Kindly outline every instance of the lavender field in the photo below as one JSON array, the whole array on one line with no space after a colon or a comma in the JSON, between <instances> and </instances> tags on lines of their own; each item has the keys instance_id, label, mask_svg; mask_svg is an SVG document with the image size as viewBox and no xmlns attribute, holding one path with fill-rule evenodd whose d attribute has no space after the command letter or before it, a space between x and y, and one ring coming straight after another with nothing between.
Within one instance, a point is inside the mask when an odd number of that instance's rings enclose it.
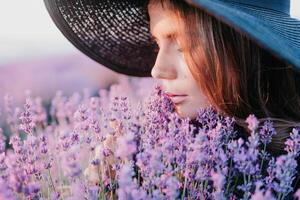
<instances>
[{"instance_id":1,"label":"lavender field","mask_svg":"<svg viewBox=\"0 0 300 200\"><path fill-rule=\"evenodd\" d=\"M5 122L1 125L0 154L0 199L129 199L286 199L293 196L293 184L297 174L297 157L300 151L300 142L299 127L294 129L286 143L287 154L274 158L264 149L276 133L270 120L260 125L254 115L250 115L246 121L251 134L247 139L238 138L234 119L219 115L212 106L199 110L197 119L180 118L175 111L174 105L158 86L148 79L124 79L121 83L112 85L107 89L100 89L96 95L78 92L68 96L58 91L52 99L49 107L45 107L41 98L27 94L23 107L15 108L13 96L5 95L2 112ZM299 190L293 197L299 198Z\"/></svg>"}]
</instances>

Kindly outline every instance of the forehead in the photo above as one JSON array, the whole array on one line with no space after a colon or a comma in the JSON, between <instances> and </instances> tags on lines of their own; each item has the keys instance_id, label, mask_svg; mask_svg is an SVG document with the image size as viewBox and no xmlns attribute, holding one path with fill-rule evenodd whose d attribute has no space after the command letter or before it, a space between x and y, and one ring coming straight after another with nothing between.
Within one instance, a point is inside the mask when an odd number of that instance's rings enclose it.
<instances>
[{"instance_id":1,"label":"forehead","mask_svg":"<svg viewBox=\"0 0 300 200\"><path fill-rule=\"evenodd\" d=\"M150 20L150 31L153 36L157 38L160 37L166 37L171 35L176 36L178 35L178 26L179 28L178 18L176 18L175 14L165 6L163 8L160 3L156 3L154 4L150 4L148 5L148 9Z\"/></svg>"}]
</instances>

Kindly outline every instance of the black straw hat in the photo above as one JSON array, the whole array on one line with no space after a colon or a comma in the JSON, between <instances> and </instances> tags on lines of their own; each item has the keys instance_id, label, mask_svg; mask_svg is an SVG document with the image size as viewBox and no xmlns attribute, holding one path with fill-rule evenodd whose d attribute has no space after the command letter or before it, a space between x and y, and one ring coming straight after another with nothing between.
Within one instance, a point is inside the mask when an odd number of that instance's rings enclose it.
<instances>
[{"instance_id":1,"label":"black straw hat","mask_svg":"<svg viewBox=\"0 0 300 200\"><path fill-rule=\"evenodd\" d=\"M156 54L154 50L156 46L150 35L146 1L140 0L44 0L48 11L57 26L64 35L70 40L72 44L85 54L96 61L113 70L120 73L135 76L151 76L151 70L155 62ZM260 45L288 63L300 70L300 21L290 16L290 0L187 0L187 2L206 11L225 23L246 34Z\"/></svg>"}]
</instances>

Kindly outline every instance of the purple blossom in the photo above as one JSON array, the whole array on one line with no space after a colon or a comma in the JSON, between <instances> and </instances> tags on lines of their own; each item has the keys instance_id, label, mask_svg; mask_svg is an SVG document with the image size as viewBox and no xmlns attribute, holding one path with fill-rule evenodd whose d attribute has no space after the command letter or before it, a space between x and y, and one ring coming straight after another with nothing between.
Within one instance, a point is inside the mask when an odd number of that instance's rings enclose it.
<instances>
[{"instance_id":1,"label":"purple blossom","mask_svg":"<svg viewBox=\"0 0 300 200\"><path fill-rule=\"evenodd\" d=\"M66 118L67 114L65 106L67 100L65 96L64 98L62 91L58 91L55 96L52 100L51 104L51 108L50 113L53 118L58 120L58 122L63 124Z\"/></svg>"},{"instance_id":2,"label":"purple blossom","mask_svg":"<svg viewBox=\"0 0 300 200\"><path fill-rule=\"evenodd\" d=\"M94 110L94 112L98 110L96 109L99 109L100 105L100 99L97 97L91 97L90 100L89 105L93 112Z\"/></svg>"},{"instance_id":3,"label":"purple blossom","mask_svg":"<svg viewBox=\"0 0 300 200\"><path fill-rule=\"evenodd\" d=\"M172 176L172 174L168 174L164 173L160 178L160 185L164 194L166 195L167 199L176 199L179 195L180 183L176 177Z\"/></svg>"},{"instance_id":4,"label":"purple blossom","mask_svg":"<svg viewBox=\"0 0 300 200\"><path fill-rule=\"evenodd\" d=\"M130 107L128 98L123 96L113 96L110 103L111 117L112 119L116 119L118 121L125 120L129 120L131 117L131 115L129 107Z\"/></svg>"},{"instance_id":5,"label":"purple blossom","mask_svg":"<svg viewBox=\"0 0 300 200\"><path fill-rule=\"evenodd\" d=\"M252 132L256 131L257 127L258 129L259 122L255 116L256 115L251 114L247 117L246 121L248 124L248 129Z\"/></svg>"},{"instance_id":6,"label":"purple blossom","mask_svg":"<svg viewBox=\"0 0 300 200\"><path fill-rule=\"evenodd\" d=\"M71 143L72 145L77 144L79 144L80 140L80 135L76 132L75 131L71 133Z\"/></svg>"},{"instance_id":7,"label":"purple blossom","mask_svg":"<svg viewBox=\"0 0 300 200\"><path fill-rule=\"evenodd\" d=\"M241 138L236 141L231 142L228 146L228 147L233 153L233 159L235 163L238 170L242 173L249 175L254 175L259 171L258 156L259 151L255 148L255 144L257 141L257 136L255 140L254 138L250 143L247 144L252 144L254 145L249 145L248 149L244 146L244 142Z\"/></svg>"},{"instance_id":8,"label":"purple blossom","mask_svg":"<svg viewBox=\"0 0 300 200\"><path fill-rule=\"evenodd\" d=\"M99 189L100 188L96 186L92 186L88 188L88 199L91 200L97 200L99 199L98 195Z\"/></svg>"},{"instance_id":9,"label":"purple blossom","mask_svg":"<svg viewBox=\"0 0 300 200\"><path fill-rule=\"evenodd\" d=\"M25 188L24 189L24 193L26 196L35 197L40 190L40 186L39 184L35 182L30 182L32 183L27 184Z\"/></svg>"},{"instance_id":10,"label":"purple blossom","mask_svg":"<svg viewBox=\"0 0 300 200\"><path fill-rule=\"evenodd\" d=\"M26 186L26 182L28 182L28 176L24 170L20 169L14 169L16 170L12 170L8 177L9 185L12 189L14 192L21 193L24 191L24 187Z\"/></svg>"},{"instance_id":11,"label":"purple blossom","mask_svg":"<svg viewBox=\"0 0 300 200\"><path fill-rule=\"evenodd\" d=\"M18 134L19 127L18 124L18 117L20 113L20 109L18 107L14 108L13 107L13 97L9 95L5 95L4 98L4 109L6 116L6 121L13 135Z\"/></svg>"},{"instance_id":12,"label":"purple blossom","mask_svg":"<svg viewBox=\"0 0 300 200\"><path fill-rule=\"evenodd\" d=\"M297 173L296 169L297 165L297 162L292 156L288 154L289 155L282 155L277 158L275 167L269 172L274 175L275 180L272 185L274 190L283 196L283 197L293 190L292 183L295 178L295 174Z\"/></svg>"},{"instance_id":13,"label":"purple blossom","mask_svg":"<svg viewBox=\"0 0 300 200\"><path fill-rule=\"evenodd\" d=\"M20 129L24 131L26 133L31 134L33 133L33 129L35 126L35 124L33 120L33 114L31 110L32 103L31 100L27 99L26 98L26 102L24 106L24 112L21 113L20 120L21 120Z\"/></svg>"},{"instance_id":14,"label":"purple blossom","mask_svg":"<svg viewBox=\"0 0 300 200\"><path fill-rule=\"evenodd\" d=\"M89 117L89 113L88 109L85 105L81 104L83 105L80 105L78 109L74 114L74 119L75 119L77 123L75 125L75 130L87 131L89 128L89 123L88 119Z\"/></svg>"},{"instance_id":15,"label":"purple blossom","mask_svg":"<svg viewBox=\"0 0 300 200\"><path fill-rule=\"evenodd\" d=\"M77 153L67 153L64 158L64 163L65 171L66 175L72 178L78 177L82 172L82 170L78 162L78 157Z\"/></svg>"},{"instance_id":16,"label":"purple blossom","mask_svg":"<svg viewBox=\"0 0 300 200\"><path fill-rule=\"evenodd\" d=\"M300 189L297 189L297 190L293 196L298 200L300 199Z\"/></svg>"},{"instance_id":17,"label":"purple blossom","mask_svg":"<svg viewBox=\"0 0 300 200\"><path fill-rule=\"evenodd\" d=\"M23 147L22 142L19 136L13 136L10 138L10 142L9 142L12 146L13 149L16 154L20 154L23 150Z\"/></svg>"},{"instance_id":18,"label":"purple blossom","mask_svg":"<svg viewBox=\"0 0 300 200\"><path fill-rule=\"evenodd\" d=\"M81 182L75 182L71 184L71 190L72 196L71 196L66 199L71 200L79 200L86 199L88 195L87 193L87 189L85 185Z\"/></svg>"},{"instance_id":19,"label":"purple blossom","mask_svg":"<svg viewBox=\"0 0 300 200\"><path fill-rule=\"evenodd\" d=\"M40 124L41 126L45 126L46 124L47 118L47 114L44 107L43 108L42 101L42 100L39 96L38 99L37 97L33 103L32 109L33 117L32 115L33 121L36 124Z\"/></svg>"},{"instance_id":20,"label":"purple blossom","mask_svg":"<svg viewBox=\"0 0 300 200\"><path fill-rule=\"evenodd\" d=\"M52 192L50 198L52 200L59 200L61 196L59 192Z\"/></svg>"},{"instance_id":21,"label":"purple blossom","mask_svg":"<svg viewBox=\"0 0 300 200\"><path fill-rule=\"evenodd\" d=\"M13 190L8 186L7 182L0 177L0 199L3 200L15 200L17 199L15 194Z\"/></svg>"},{"instance_id":22,"label":"purple blossom","mask_svg":"<svg viewBox=\"0 0 300 200\"><path fill-rule=\"evenodd\" d=\"M271 190L268 189L268 190L261 189L261 186L263 186L263 183L259 181L255 184L256 186L254 194L251 196L251 200L263 200L261 199L268 200L274 200L276 199L272 194Z\"/></svg>"},{"instance_id":23,"label":"purple blossom","mask_svg":"<svg viewBox=\"0 0 300 200\"><path fill-rule=\"evenodd\" d=\"M99 122L95 114L92 113L90 116L89 123L90 128L97 134L100 134L101 132L101 127Z\"/></svg>"},{"instance_id":24,"label":"purple blossom","mask_svg":"<svg viewBox=\"0 0 300 200\"><path fill-rule=\"evenodd\" d=\"M217 125L217 124L221 117L222 118L212 106L210 106L206 108L202 108L198 110L198 114L197 119L200 128L205 131L214 129Z\"/></svg>"},{"instance_id":25,"label":"purple blossom","mask_svg":"<svg viewBox=\"0 0 300 200\"><path fill-rule=\"evenodd\" d=\"M10 95L6 94L4 97L4 109L7 116L6 115L6 120L8 124L14 123L15 121L13 115L13 97Z\"/></svg>"},{"instance_id":26,"label":"purple blossom","mask_svg":"<svg viewBox=\"0 0 300 200\"><path fill-rule=\"evenodd\" d=\"M211 173L211 178L213 182L213 187L214 185L215 190L213 194L214 199L219 200L221 200L226 199L223 193L223 189L226 179L225 181L226 177L219 171L216 172L212 170Z\"/></svg>"},{"instance_id":27,"label":"purple blossom","mask_svg":"<svg viewBox=\"0 0 300 200\"><path fill-rule=\"evenodd\" d=\"M146 192L139 188L136 183L132 178L134 176L134 172L132 166L132 164L128 163L122 166L119 172L119 180L118 178L119 187L117 191L117 192L119 199L130 200L137 199L141 200L143 199L147 199L147 195Z\"/></svg>"},{"instance_id":28,"label":"purple blossom","mask_svg":"<svg viewBox=\"0 0 300 200\"><path fill-rule=\"evenodd\" d=\"M48 169L52 168L53 164L53 158L49 159L51 160L45 161L44 160L43 166L44 164L44 169Z\"/></svg>"},{"instance_id":29,"label":"purple blossom","mask_svg":"<svg viewBox=\"0 0 300 200\"><path fill-rule=\"evenodd\" d=\"M0 154L0 174L3 174L1 172L2 172L7 169L7 164L6 166L5 159L6 157L5 152L3 152Z\"/></svg>"},{"instance_id":30,"label":"purple blossom","mask_svg":"<svg viewBox=\"0 0 300 200\"><path fill-rule=\"evenodd\" d=\"M273 136L276 135L276 131L274 127L273 126L273 121L272 123L269 119L268 121L265 121L262 127L259 131L259 133L260 139L263 144L267 144L271 142Z\"/></svg>"},{"instance_id":31,"label":"purple blossom","mask_svg":"<svg viewBox=\"0 0 300 200\"><path fill-rule=\"evenodd\" d=\"M93 159L91 162L91 164L96 166L100 164L100 160L98 159Z\"/></svg>"},{"instance_id":32,"label":"purple blossom","mask_svg":"<svg viewBox=\"0 0 300 200\"><path fill-rule=\"evenodd\" d=\"M6 138L3 134L3 131L0 127L0 154L4 152L5 152L6 146Z\"/></svg>"},{"instance_id":33,"label":"purple blossom","mask_svg":"<svg viewBox=\"0 0 300 200\"><path fill-rule=\"evenodd\" d=\"M300 151L300 139L299 128L294 128L290 134L290 138L286 140L285 145L286 145L285 150L289 153L295 156L296 158L299 155Z\"/></svg>"},{"instance_id":34,"label":"purple blossom","mask_svg":"<svg viewBox=\"0 0 300 200\"><path fill-rule=\"evenodd\" d=\"M117 139L117 143L118 147L115 154L116 156L121 158L124 159L129 158L135 153L137 149L135 140L135 136L134 133L130 132L128 133L127 133L122 136L121 136Z\"/></svg>"}]
</instances>

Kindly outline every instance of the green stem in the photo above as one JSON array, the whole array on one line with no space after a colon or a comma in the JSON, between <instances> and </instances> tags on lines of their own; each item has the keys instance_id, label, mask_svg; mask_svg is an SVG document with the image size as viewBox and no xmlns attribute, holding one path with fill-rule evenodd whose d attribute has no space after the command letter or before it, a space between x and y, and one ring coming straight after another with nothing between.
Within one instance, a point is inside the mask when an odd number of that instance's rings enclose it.
<instances>
[{"instance_id":1,"label":"green stem","mask_svg":"<svg viewBox=\"0 0 300 200\"><path fill-rule=\"evenodd\" d=\"M205 180L204 184L203 191L205 190L208 184L208 180Z\"/></svg>"},{"instance_id":2,"label":"green stem","mask_svg":"<svg viewBox=\"0 0 300 200\"><path fill-rule=\"evenodd\" d=\"M251 175L248 175L248 182L247 182L248 184L251 180Z\"/></svg>"},{"instance_id":3,"label":"green stem","mask_svg":"<svg viewBox=\"0 0 300 200\"><path fill-rule=\"evenodd\" d=\"M228 175L228 180L232 179L231 178L232 168L232 158L230 161L230 167ZM228 181L226 188L225 194L227 194L227 192L228 192L231 181Z\"/></svg>"},{"instance_id":4,"label":"green stem","mask_svg":"<svg viewBox=\"0 0 300 200\"><path fill-rule=\"evenodd\" d=\"M282 193L280 193L278 197L279 200L283 199L282 198Z\"/></svg>"},{"instance_id":5,"label":"green stem","mask_svg":"<svg viewBox=\"0 0 300 200\"><path fill-rule=\"evenodd\" d=\"M260 167L260 171L262 171L262 170L264 159L262 159ZM267 151L266 150L266 144L264 144L264 147L263 152Z\"/></svg>"},{"instance_id":6,"label":"green stem","mask_svg":"<svg viewBox=\"0 0 300 200\"><path fill-rule=\"evenodd\" d=\"M244 184L246 184L247 180L246 176L243 172L243 176Z\"/></svg>"},{"instance_id":7,"label":"green stem","mask_svg":"<svg viewBox=\"0 0 300 200\"><path fill-rule=\"evenodd\" d=\"M56 192L56 189L51 175L50 169L48 169L48 172L50 180L51 185L54 191Z\"/></svg>"},{"instance_id":8,"label":"green stem","mask_svg":"<svg viewBox=\"0 0 300 200\"><path fill-rule=\"evenodd\" d=\"M181 198L182 199L183 199L185 195L186 189L187 179L185 175L184 184L183 192Z\"/></svg>"}]
</instances>

